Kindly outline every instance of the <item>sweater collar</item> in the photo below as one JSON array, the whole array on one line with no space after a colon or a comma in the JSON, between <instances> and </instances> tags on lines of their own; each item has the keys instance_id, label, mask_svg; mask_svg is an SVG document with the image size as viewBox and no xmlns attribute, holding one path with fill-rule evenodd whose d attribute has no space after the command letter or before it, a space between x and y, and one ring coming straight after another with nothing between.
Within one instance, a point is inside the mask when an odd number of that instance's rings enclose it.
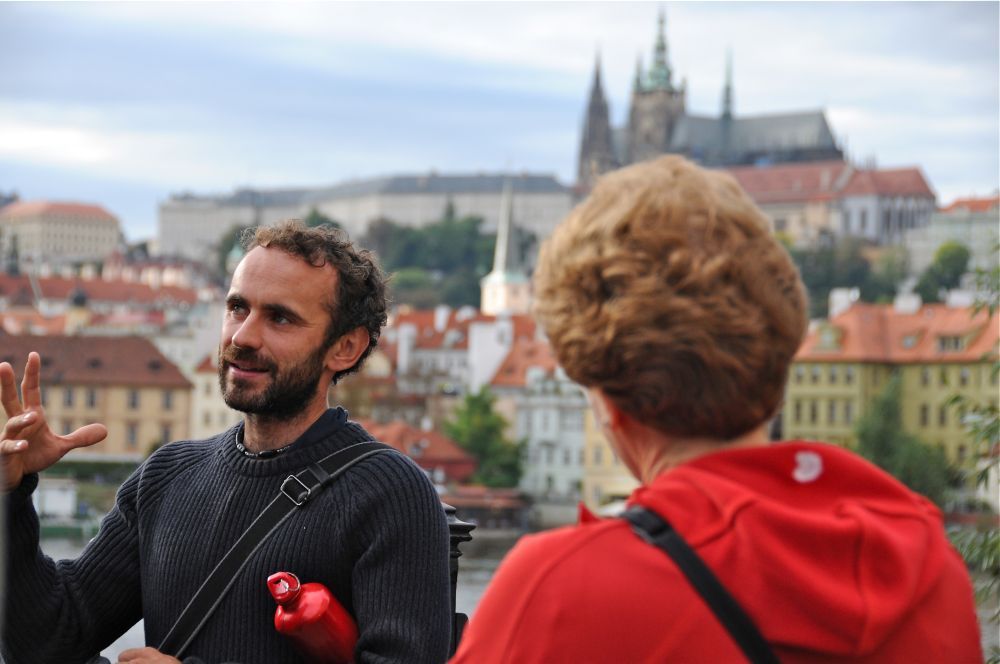
<instances>
[{"instance_id":1,"label":"sweater collar","mask_svg":"<svg viewBox=\"0 0 1000 664\"><path fill-rule=\"evenodd\" d=\"M263 457L253 457L245 455L236 443L243 438L243 426L242 422L222 436L220 454L227 464L240 474L251 476L265 476L283 474L300 469L325 457L342 448L370 437L360 426L348 420L348 414L342 407L328 409L298 438L279 454Z\"/></svg>"}]
</instances>

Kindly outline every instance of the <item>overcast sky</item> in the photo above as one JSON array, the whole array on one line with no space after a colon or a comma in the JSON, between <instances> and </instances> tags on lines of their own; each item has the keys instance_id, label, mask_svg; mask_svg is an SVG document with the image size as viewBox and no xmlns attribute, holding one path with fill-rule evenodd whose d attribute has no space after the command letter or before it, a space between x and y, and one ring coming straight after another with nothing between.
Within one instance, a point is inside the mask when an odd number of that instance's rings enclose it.
<instances>
[{"instance_id":1,"label":"overcast sky","mask_svg":"<svg viewBox=\"0 0 1000 664\"><path fill-rule=\"evenodd\" d=\"M833 131L854 159L876 158L879 167L920 166L943 205L958 196L991 194L1000 184L1000 64L998 3L534 3L198 4L0 3L0 192L18 191L24 199L75 200L100 203L120 217L130 241L156 235L156 205L172 192L217 193L248 185L264 187L326 185L352 178L402 173L522 170L554 174L567 185L574 177L584 107L598 49L614 125L624 123L637 57L650 62L659 8L666 10L669 57L677 81L687 79L689 113L718 114L728 48L733 51L736 115L826 109Z\"/></svg>"}]
</instances>

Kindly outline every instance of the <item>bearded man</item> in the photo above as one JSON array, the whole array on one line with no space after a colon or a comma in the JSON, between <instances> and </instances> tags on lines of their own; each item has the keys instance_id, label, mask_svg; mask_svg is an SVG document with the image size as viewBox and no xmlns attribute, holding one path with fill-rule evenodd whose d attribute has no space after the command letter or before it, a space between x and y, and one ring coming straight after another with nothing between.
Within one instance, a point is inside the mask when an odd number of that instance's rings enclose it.
<instances>
[{"instance_id":1,"label":"bearded man","mask_svg":"<svg viewBox=\"0 0 1000 664\"><path fill-rule=\"evenodd\" d=\"M244 413L243 423L206 440L172 442L153 453L120 488L115 505L79 559L54 562L40 552L38 520L31 499L39 475L71 449L97 443L108 434L103 424L88 425L64 437L52 433L41 405L38 353L28 355L19 397L12 366L0 363L0 398L9 419L0 435L0 479L8 496L9 578L2 653L11 663L83 663L143 618L147 647L121 653L120 662L179 662L177 658L156 649L217 563L276 495L285 479L340 450L372 438L341 409L327 407L328 386L358 368L377 343L386 315L385 277L368 252L357 249L336 230L288 222L251 231L244 242L248 251L232 276L219 348L219 384L227 405ZM440 662L447 659L450 633L447 523L435 490L420 469L401 454L383 453L363 458L277 527L234 578L232 586L182 654L184 664L232 662L300 663L291 641L274 629L275 604L264 582L270 574L286 570L327 587L355 619L359 632L354 662Z\"/></svg>"}]
</instances>

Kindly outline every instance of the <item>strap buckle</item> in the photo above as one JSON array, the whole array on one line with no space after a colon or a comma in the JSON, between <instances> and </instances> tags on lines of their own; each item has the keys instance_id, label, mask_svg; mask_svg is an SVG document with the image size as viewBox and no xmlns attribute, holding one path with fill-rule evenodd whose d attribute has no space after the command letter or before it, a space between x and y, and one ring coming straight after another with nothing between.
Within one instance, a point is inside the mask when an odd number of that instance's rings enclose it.
<instances>
[{"instance_id":1,"label":"strap buckle","mask_svg":"<svg viewBox=\"0 0 1000 664\"><path fill-rule=\"evenodd\" d=\"M305 503L310 498L312 490L300 479L294 475L289 475L283 482L279 491L288 498L298 507ZM304 493L299 492L297 497L289 492L290 484L294 480L304 489Z\"/></svg>"}]
</instances>

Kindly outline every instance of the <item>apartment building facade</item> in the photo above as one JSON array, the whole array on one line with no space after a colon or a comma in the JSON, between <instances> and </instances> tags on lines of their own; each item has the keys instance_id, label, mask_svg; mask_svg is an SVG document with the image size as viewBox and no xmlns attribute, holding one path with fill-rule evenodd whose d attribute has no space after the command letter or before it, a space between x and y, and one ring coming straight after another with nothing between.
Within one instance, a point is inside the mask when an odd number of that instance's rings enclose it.
<instances>
[{"instance_id":1,"label":"apartment building facade","mask_svg":"<svg viewBox=\"0 0 1000 664\"><path fill-rule=\"evenodd\" d=\"M937 304L921 306L917 297L900 298L894 306L856 303L828 321L821 322L811 330L797 354L790 373L782 419L783 437L821 440L850 447L856 445L855 426L893 375L900 378L902 428L928 444L941 448L952 463L963 463L972 452L962 412L948 402L954 394L963 395L977 403L996 405L1000 394L1000 385L993 369L1000 332L995 318L982 311L974 314L971 308Z\"/></svg>"},{"instance_id":2,"label":"apartment building facade","mask_svg":"<svg viewBox=\"0 0 1000 664\"><path fill-rule=\"evenodd\" d=\"M108 438L94 446L70 451L67 459L94 460L142 461L157 445L188 437L191 405L191 384L171 362L147 339L139 337L105 337L5 335L0 336L0 360L12 363L19 382L29 352L36 351L41 355L42 402L50 425L55 432L66 434L88 423L102 423L108 427Z\"/></svg>"}]
</instances>

